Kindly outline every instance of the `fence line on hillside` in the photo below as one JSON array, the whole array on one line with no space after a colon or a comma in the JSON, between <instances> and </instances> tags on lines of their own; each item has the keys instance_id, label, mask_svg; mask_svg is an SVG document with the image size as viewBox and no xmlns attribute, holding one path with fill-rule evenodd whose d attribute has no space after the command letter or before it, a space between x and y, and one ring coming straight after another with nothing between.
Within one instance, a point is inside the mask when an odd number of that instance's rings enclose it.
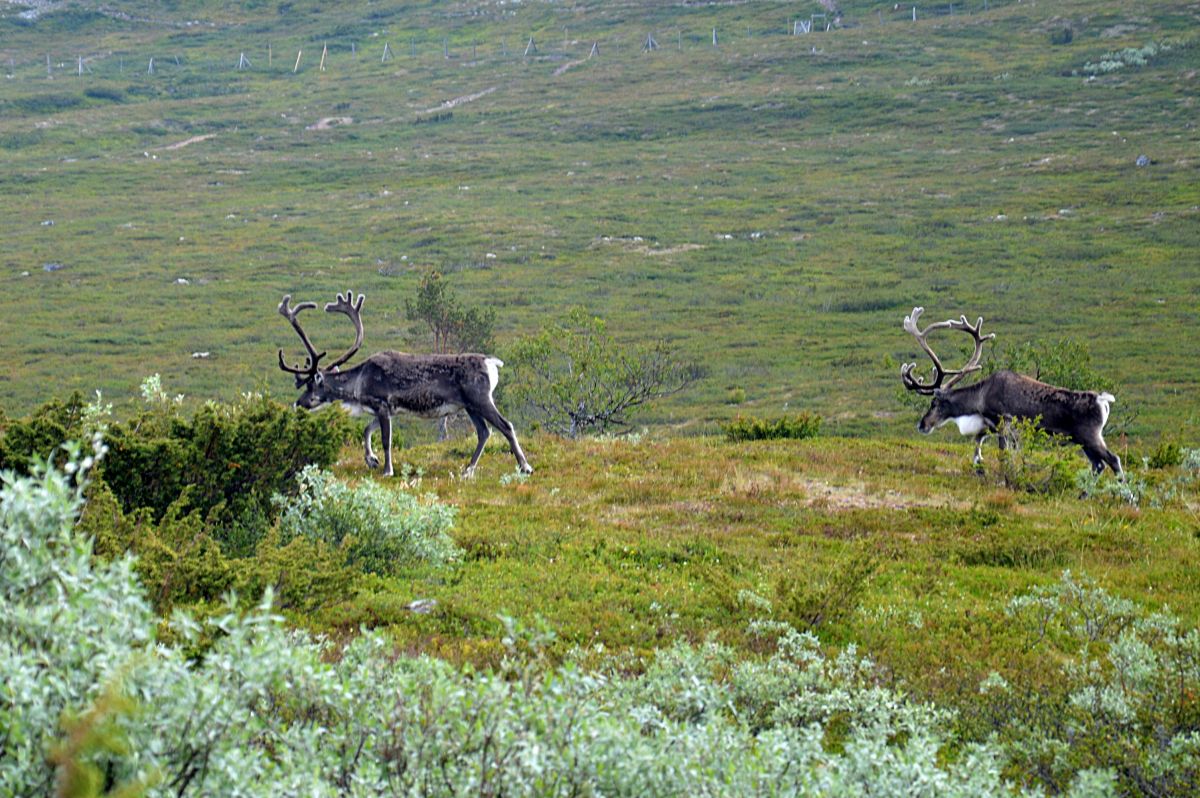
<instances>
[{"instance_id":1,"label":"fence line on hillside","mask_svg":"<svg viewBox=\"0 0 1200 798\"><path fill-rule=\"evenodd\" d=\"M921 23L931 19L982 13L1001 6L1019 4L1023 0L965 0L951 3L896 3L888 13L882 9L858 19L832 18L823 13L785 17L777 28L711 27L695 33L669 26L619 38L587 37L568 38L564 27L560 49L542 50L537 34L522 35L514 48L505 36L490 43L471 38L452 44L446 35L419 37L411 33L383 38L374 48L360 47L356 41L345 43L316 36L298 45L292 68L274 66L275 42L263 42L259 48L238 47L227 60L190 60L176 53L164 58L161 52L140 54L129 51L114 51L101 55L72 54L65 58L53 58L49 52L23 57L0 49L0 63L7 64L5 79L72 77L112 78L136 75L170 77L170 58L177 69L193 67L209 72L225 71L283 76L344 67L346 63L383 64L404 59L405 48L394 47L391 41L408 39L407 58L422 60L434 53L443 61L463 61L467 52L472 63L481 56L509 60L561 60L599 55L602 41L606 56L623 53L642 56L662 50L657 41L663 35L676 44L667 50L726 50L749 41L787 37L815 41L825 34L840 31L883 29L893 25ZM322 43L321 59L302 70L303 50ZM265 58L258 60L253 53L265 51ZM371 57L359 58L359 50ZM140 63L140 70L129 66Z\"/></svg>"}]
</instances>

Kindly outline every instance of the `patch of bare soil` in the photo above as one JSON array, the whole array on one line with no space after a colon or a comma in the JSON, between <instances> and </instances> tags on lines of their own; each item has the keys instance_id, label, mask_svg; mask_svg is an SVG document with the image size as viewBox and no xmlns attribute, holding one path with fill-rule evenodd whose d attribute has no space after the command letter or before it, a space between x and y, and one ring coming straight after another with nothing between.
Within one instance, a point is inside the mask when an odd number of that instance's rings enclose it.
<instances>
[{"instance_id":1,"label":"patch of bare soil","mask_svg":"<svg viewBox=\"0 0 1200 798\"><path fill-rule=\"evenodd\" d=\"M322 118L312 125L306 126L305 130L326 130L337 126L353 124L353 117L342 117L330 117Z\"/></svg>"},{"instance_id":2,"label":"patch of bare soil","mask_svg":"<svg viewBox=\"0 0 1200 798\"><path fill-rule=\"evenodd\" d=\"M582 59L578 60L572 61L563 64L556 68L552 75L556 77L561 75L570 69L585 63L587 59Z\"/></svg>"},{"instance_id":3,"label":"patch of bare soil","mask_svg":"<svg viewBox=\"0 0 1200 798\"><path fill-rule=\"evenodd\" d=\"M419 113L428 114L452 109L460 105L475 101L496 91L498 87L494 86L475 93L458 97L445 101L439 105Z\"/></svg>"},{"instance_id":4,"label":"patch of bare soil","mask_svg":"<svg viewBox=\"0 0 1200 798\"><path fill-rule=\"evenodd\" d=\"M805 506L819 506L838 510L859 509L879 509L902 510L917 507L937 507L946 506L949 501L946 497L926 496L920 497L893 490L869 490L863 484L835 485L819 480L798 479L796 483L804 488L806 495Z\"/></svg>"},{"instance_id":5,"label":"patch of bare soil","mask_svg":"<svg viewBox=\"0 0 1200 798\"><path fill-rule=\"evenodd\" d=\"M214 138L217 134L205 134L194 136L188 139L165 146L160 149L164 150L177 150L199 142Z\"/></svg>"}]
</instances>

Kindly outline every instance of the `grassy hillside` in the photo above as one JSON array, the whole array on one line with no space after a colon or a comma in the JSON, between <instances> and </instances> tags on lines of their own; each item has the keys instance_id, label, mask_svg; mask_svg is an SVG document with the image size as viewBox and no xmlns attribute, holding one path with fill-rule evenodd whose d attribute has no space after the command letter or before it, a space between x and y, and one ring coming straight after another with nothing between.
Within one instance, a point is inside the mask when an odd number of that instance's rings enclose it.
<instances>
[{"instance_id":1,"label":"grassy hillside","mask_svg":"<svg viewBox=\"0 0 1200 798\"><path fill-rule=\"evenodd\" d=\"M933 317L981 313L1003 345L1073 338L1087 343L1097 368L1115 384L1122 429L1136 437L1195 436L1198 367L1186 344L1197 314L1200 185L1195 157L1196 6L1182 2L979 3L897 12L890 4L844 3L842 28L789 37L793 21L826 11L814 3L689 6L577 1L565 3L261 3L57 3L33 21L6 5L0 18L0 141L5 251L0 266L0 403L10 411L29 410L52 386L127 397L153 371L196 401L264 387L289 392L271 351L295 340L274 309L283 292L320 300L348 287L367 293L367 348L419 348L402 310L423 269L443 269L466 301L498 310L499 350L570 306L584 306L627 340L662 337L711 367L707 381L658 408L652 420L699 432L738 412L819 411L831 432L906 434L915 413L897 400L896 362L916 355L899 322L918 303ZM1149 45L1155 54L1101 71L1106 54ZM314 336L336 349L346 330L313 321ZM743 406L725 404L736 388L746 392Z\"/></svg>"},{"instance_id":2,"label":"grassy hillside","mask_svg":"<svg viewBox=\"0 0 1200 798\"><path fill-rule=\"evenodd\" d=\"M534 476L516 479L505 451L490 445L473 482L454 476L470 452L469 443L416 447L402 457L422 474L410 488L434 494L459 508L454 536L465 557L449 578L443 568L419 570L365 591L312 621L320 628L383 626L417 649L485 663L501 653L497 615L543 616L558 633L562 651L601 642L608 650L647 652L680 637L700 642L710 634L738 649L754 649L745 625L761 611L743 592L759 595L774 603L776 615L833 642L859 642L909 682L920 683L934 674L967 680L1021 660L1020 631L1004 621L1007 602L1033 585L1054 581L1064 570L1089 575L1116 593L1142 601L1147 609L1168 605L1190 623L1198 617L1196 474L1176 468L1141 470L1140 508L1114 497L1081 500L1073 489L1052 497L1008 490L993 451L985 473L974 474L962 445L901 440L825 440L730 443L714 437L568 442L537 436L526 447L537 453ZM353 479L361 474L361 451L346 451L342 471ZM431 597L441 604L434 615L412 614L404 606ZM1070 466L1086 466L1081 455Z\"/></svg>"}]
</instances>

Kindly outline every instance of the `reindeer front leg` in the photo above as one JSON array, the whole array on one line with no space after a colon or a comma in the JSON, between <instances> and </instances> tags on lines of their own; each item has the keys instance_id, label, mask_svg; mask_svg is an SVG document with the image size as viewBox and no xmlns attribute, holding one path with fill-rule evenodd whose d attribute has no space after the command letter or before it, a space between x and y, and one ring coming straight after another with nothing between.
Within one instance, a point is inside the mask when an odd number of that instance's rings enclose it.
<instances>
[{"instance_id":1,"label":"reindeer front leg","mask_svg":"<svg viewBox=\"0 0 1200 798\"><path fill-rule=\"evenodd\" d=\"M391 417L386 409L377 413L375 422L379 427L381 434L381 442L384 453L384 465L383 476L393 476L392 448L392 422Z\"/></svg>"},{"instance_id":2,"label":"reindeer front leg","mask_svg":"<svg viewBox=\"0 0 1200 798\"><path fill-rule=\"evenodd\" d=\"M1005 431L1002 419L995 419L985 416L983 420L984 422L984 428L977 433L975 437L976 448L973 463L976 467L981 466L983 461L982 454L982 446L987 436L993 434L997 435L997 442L1000 449L1002 450L1006 448L1006 444Z\"/></svg>"}]
</instances>

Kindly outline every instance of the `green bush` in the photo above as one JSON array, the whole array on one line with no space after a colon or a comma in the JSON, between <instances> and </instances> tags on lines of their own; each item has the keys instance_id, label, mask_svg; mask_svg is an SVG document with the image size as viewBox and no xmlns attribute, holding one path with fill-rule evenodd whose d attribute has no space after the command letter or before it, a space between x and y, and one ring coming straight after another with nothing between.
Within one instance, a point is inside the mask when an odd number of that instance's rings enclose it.
<instances>
[{"instance_id":1,"label":"green bush","mask_svg":"<svg viewBox=\"0 0 1200 798\"><path fill-rule=\"evenodd\" d=\"M739 416L732 421L722 425L722 429L727 439L734 442L745 441L779 439L805 439L814 437L818 434L822 419L819 415L805 412L772 420Z\"/></svg>"},{"instance_id":2,"label":"green bush","mask_svg":"<svg viewBox=\"0 0 1200 798\"><path fill-rule=\"evenodd\" d=\"M448 535L456 510L428 495L423 501L406 492L386 488L371 480L351 486L314 466L308 466L296 476L298 488L294 496L276 495L273 501L281 511L279 526L283 543L298 537L320 542L343 553L346 564L370 573L389 574L399 566L421 562L441 564L457 559L461 555Z\"/></svg>"},{"instance_id":3,"label":"green bush","mask_svg":"<svg viewBox=\"0 0 1200 798\"><path fill-rule=\"evenodd\" d=\"M1065 438L1047 432L1038 426L1039 418L1011 420L1001 432L1007 439L1007 447L999 450L996 458L998 475L1002 483L1012 490L1048 496L1063 495L1076 489L1081 463L1077 447L1068 443Z\"/></svg>"},{"instance_id":4,"label":"green bush","mask_svg":"<svg viewBox=\"0 0 1200 798\"><path fill-rule=\"evenodd\" d=\"M149 508L141 508L126 514L109 488L100 481L89 486L86 503L78 525L81 532L94 538L96 555L115 560L127 554L137 556L136 568L157 609L163 612L177 604L216 599L234 586L234 570L213 539L197 511L186 513L187 495L182 496L157 520Z\"/></svg>"},{"instance_id":5,"label":"green bush","mask_svg":"<svg viewBox=\"0 0 1200 798\"><path fill-rule=\"evenodd\" d=\"M1069 27L1063 27L1050 32L1050 41L1052 45L1065 45L1071 43L1073 39L1073 30Z\"/></svg>"},{"instance_id":6,"label":"green bush","mask_svg":"<svg viewBox=\"0 0 1200 798\"><path fill-rule=\"evenodd\" d=\"M657 400L686 389L707 373L702 365L684 360L663 341L627 347L617 342L608 332L604 321L575 308L563 320L550 322L537 334L518 341L509 355L514 372L507 394L526 407L553 432L571 438L628 427L633 414Z\"/></svg>"},{"instance_id":7,"label":"green bush","mask_svg":"<svg viewBox=\"0 0 1200 798\"><path fill-rule=\"evenodd\" d=\"M102 417L109 411L98 402L87 404L78 392L64 401L49 401L26 419L12 420L0 414L0 468L24 473L31 463L53 455L62 460L61 444L103 428L108 451L96 479L108 487L123 513L149 512L144 521L160 522L170 508L179 518L196 510L227 554L249 555L276 518L271 496L294 488L296 475L307 465L328 466L335 461L343 444L353 436L353 423L341 411L311 414L253 394L231 404L206 403L189 418L183 416L179 397L168 398L155 374L142 385L146 404L128 419L108 424Z\"/></svg>"},{"instance_id":8,"label":"green bush","mask_svg":"<svg viewBox=\"0 0 1200 798\"><path fill-rule=\"evenodd\" d=\"M1147 460L1147 467L1154 469L1169 468L1182 465L1184 461L1184 450L1178 442L1173 440L1162 440L1157 446Z\"/></svg>"},{"instance_id":9,"label":"green bush","mask_svg":"<svg viewBox=\"0 0 1200 798\"><path fill-rule=\"evenodd\" d=\"M1090 349L1083 343L1067 337L1054 342L1027 342L1014 346L1010 345L998 352L994 347L984 359L984 375L1003 369L1007 369L1030 376L1047 383L1072 390L1114 391L1113 382L1092 367Z\"/></svg>"},{"instance_id":10,"label":"green bush","mask_svg":"<svg viewBox=\"0 0 1200 798\"><path fill-rule=\"evenodd\" d=\"M84 438L83 422L85 405L82 394L76 392L66 400L52 400L44 404L28 417L23 419L10 419L0 410L0 470L9 470L19 473L27 473L33 463L54 455L61 460L63 453L60 447L66 440Z\"/></svg>"},{"instance_id":11,"label":"green bush","mask_svg":"<svg viewBox=\"0 0 1200 798\"><path fill-rule=\"evenodd\" d=\"M806 577L799 580L781 580L776 584L777 616L801 631L813 631L849 620L859 608L872 578L879 566L879 557L873 552L864 549L854 552L825 573L812 579Z\"/></svg>"},{"instance_id":12,"label":"green bush","mask_svg":"<svg viewBox=\"0 0 1200 798\"><path fill-rule=\"evenodd\" d=\"M186 510L196 510L216 530L221 545L230 554L249 555L275 516L271 496L293 489L296 475L307 465L327 466L335 461L342 445L352 435L349 417L338 411L315 414L297 410L261 396L249 396L234 404L206 404L187 420L170 403L160 402L127 421L113 424L106 435L109 451L99 474L127 513L147 507L158 520L187 492Z\"/></svg>"}]
</instances>

